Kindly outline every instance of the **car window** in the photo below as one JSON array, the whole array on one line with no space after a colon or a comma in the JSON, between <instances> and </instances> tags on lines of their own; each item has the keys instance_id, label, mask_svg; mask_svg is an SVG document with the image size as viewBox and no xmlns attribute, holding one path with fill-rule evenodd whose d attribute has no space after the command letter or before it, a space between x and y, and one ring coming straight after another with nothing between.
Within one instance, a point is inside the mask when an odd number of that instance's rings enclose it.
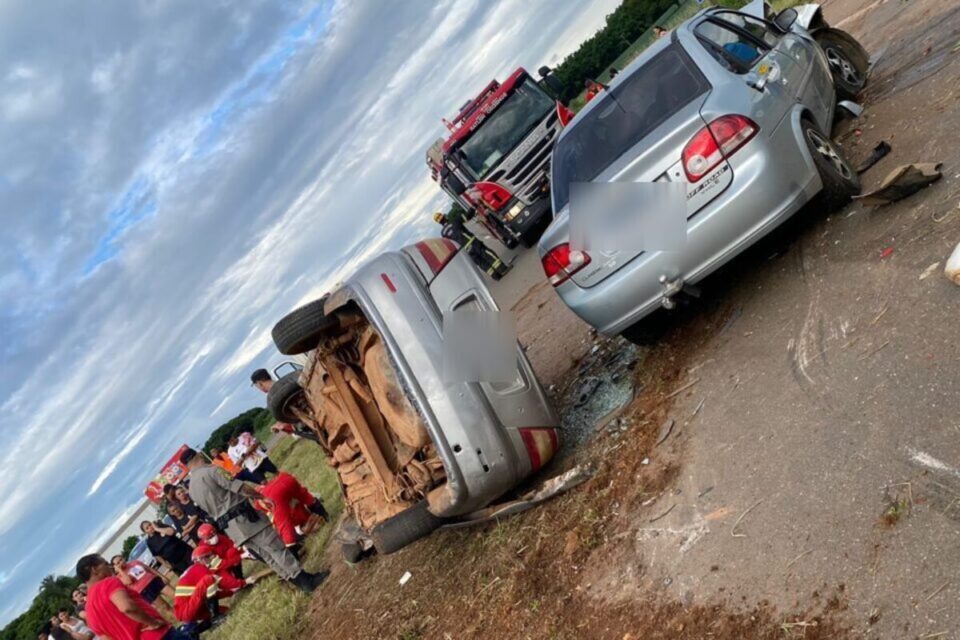
<instances>
[{"instance_id":1,"label":"car window","mask_svg":"<svg viewBox=\"0 0 960 640\"><path fill-rule=\"evenodd\" d=\"M779 37L765 22L737 13L724 12L711 15L694 30L698 38L708 51L722 64L734 73L745 73L751 69L764 54L777 44Z\"/></svg>"},{"instance_id":2,"label":"car window","mask_svg":"<svg viewBox=\"0 0 960 640\"><path fill-rule=\"evenodd\" d=\"M570 185L575 182L590 182L631 148L694 100L709 90L709 83L678 45L671 44L640 67L634 70L611 90L602 92L594 100L589 111L577 117L554 149L551 186L556 210L562 209L568 201Z\"/></svg>"}]
</instances>

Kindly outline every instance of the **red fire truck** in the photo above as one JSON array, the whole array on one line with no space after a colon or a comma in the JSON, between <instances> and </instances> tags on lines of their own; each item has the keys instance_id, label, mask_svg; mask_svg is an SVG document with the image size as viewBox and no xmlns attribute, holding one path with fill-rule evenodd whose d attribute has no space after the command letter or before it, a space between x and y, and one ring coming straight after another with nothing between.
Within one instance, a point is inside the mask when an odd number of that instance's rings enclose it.
<instances>
[{"instance_id":1,"label":"red fire truck","mask_svg":"<svg viewBox=\"0 0 960 640\"><path fill-rule=\"evenodd\" d=\"M450 134L436 141L427 152L426 161L434 180L472 216L476 215L487 228L510 248L519 242L532 247L552 218L549 194L549 165L552 149L559 132L574 116L556 97L558 86L548 67L540 70L544 85L534 80L523 68L516 69L503 83L493 80L473 99L463 105L452 121L443 120Z\"/></svg>"}]
</instances>

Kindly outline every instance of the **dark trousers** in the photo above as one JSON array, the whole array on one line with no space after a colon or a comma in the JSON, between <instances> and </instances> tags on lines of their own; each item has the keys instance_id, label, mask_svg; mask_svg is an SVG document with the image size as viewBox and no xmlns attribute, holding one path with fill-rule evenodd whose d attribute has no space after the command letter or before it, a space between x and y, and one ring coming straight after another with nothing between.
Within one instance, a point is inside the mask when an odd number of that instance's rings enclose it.
<instances>
[{"instance_id":1,"label":"dark trousers","mask_svg":"<svg viewBox=\"0 0 960 640\"><path fill-rule=\"evenodd\" d=\"M261 485L267 483L266 473L278 474L279 470L269 458L264 458L260 465L254 471L250 471L245 468L236 476L237 479L250 482Z\"/></svg>"}]
</instances>

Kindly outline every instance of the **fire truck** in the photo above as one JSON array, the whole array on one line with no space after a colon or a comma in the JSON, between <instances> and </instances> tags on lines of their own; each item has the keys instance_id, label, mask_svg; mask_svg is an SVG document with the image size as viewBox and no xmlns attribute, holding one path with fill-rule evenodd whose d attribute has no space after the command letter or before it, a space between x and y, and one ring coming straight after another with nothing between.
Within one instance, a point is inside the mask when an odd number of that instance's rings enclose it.
<instances>
[{"instance_id":1,"label":"fire truck","mask_svg":"<svg viewBox=\"0 0 960 640\"><path fill-rule=\"evenodd\" d=\"M574 114L556 98L561 88L547 66L540 69L543 82L537 82L522 68L518 68L503 83L493 80L473 99L464 104L452 120L442 120L449 132L448 137L439 139L427 150L426 159L432 177L444 191L467 211L470 218L474 216L508 247L513 248L518 242L528 247L533 246L552 218L549 194L549 162L556 138Z\"/></svg>"}]
</instances>

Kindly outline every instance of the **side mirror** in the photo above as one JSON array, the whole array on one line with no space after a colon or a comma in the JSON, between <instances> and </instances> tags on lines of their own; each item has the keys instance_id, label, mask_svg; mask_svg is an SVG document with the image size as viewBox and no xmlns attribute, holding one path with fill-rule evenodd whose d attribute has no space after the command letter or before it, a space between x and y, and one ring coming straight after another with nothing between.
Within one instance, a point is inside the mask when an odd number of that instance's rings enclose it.
<instances>
[{"instance_id":1,"label":"side mirror","mask_svg":"<svg viewBox=\"0 0 960 640\"><path fill-rule=\"evenodd\" d=\"M544 65L539 68L538 73L542 78L546 78L548 76L552 73L552 69L548 66Z\"/></svg>"},{"instance_id":2,"label":"side mirror","mask_svg":"<svg viewBox=\"0 0 960 640\"><path fill-rule=\"evenodd\" d=\"M564 83L555 76L551 74L543 78L543 82L549 89L551 93L553 93L555 98L559 98L563 94L565 87Z\"/></svg>"},{"instance_id":3,"label":"side mirror","mask_svg":"<svg viewBox=\"0 0 960 640\"><path fill-rule=\"evenodd\" d=\"M797 21L799 15L796 9L792 8L788 8L779 13L774 20L774 23L781 32L785 33L789 32L794 23Z\"/></svg>"}]
</instances>

